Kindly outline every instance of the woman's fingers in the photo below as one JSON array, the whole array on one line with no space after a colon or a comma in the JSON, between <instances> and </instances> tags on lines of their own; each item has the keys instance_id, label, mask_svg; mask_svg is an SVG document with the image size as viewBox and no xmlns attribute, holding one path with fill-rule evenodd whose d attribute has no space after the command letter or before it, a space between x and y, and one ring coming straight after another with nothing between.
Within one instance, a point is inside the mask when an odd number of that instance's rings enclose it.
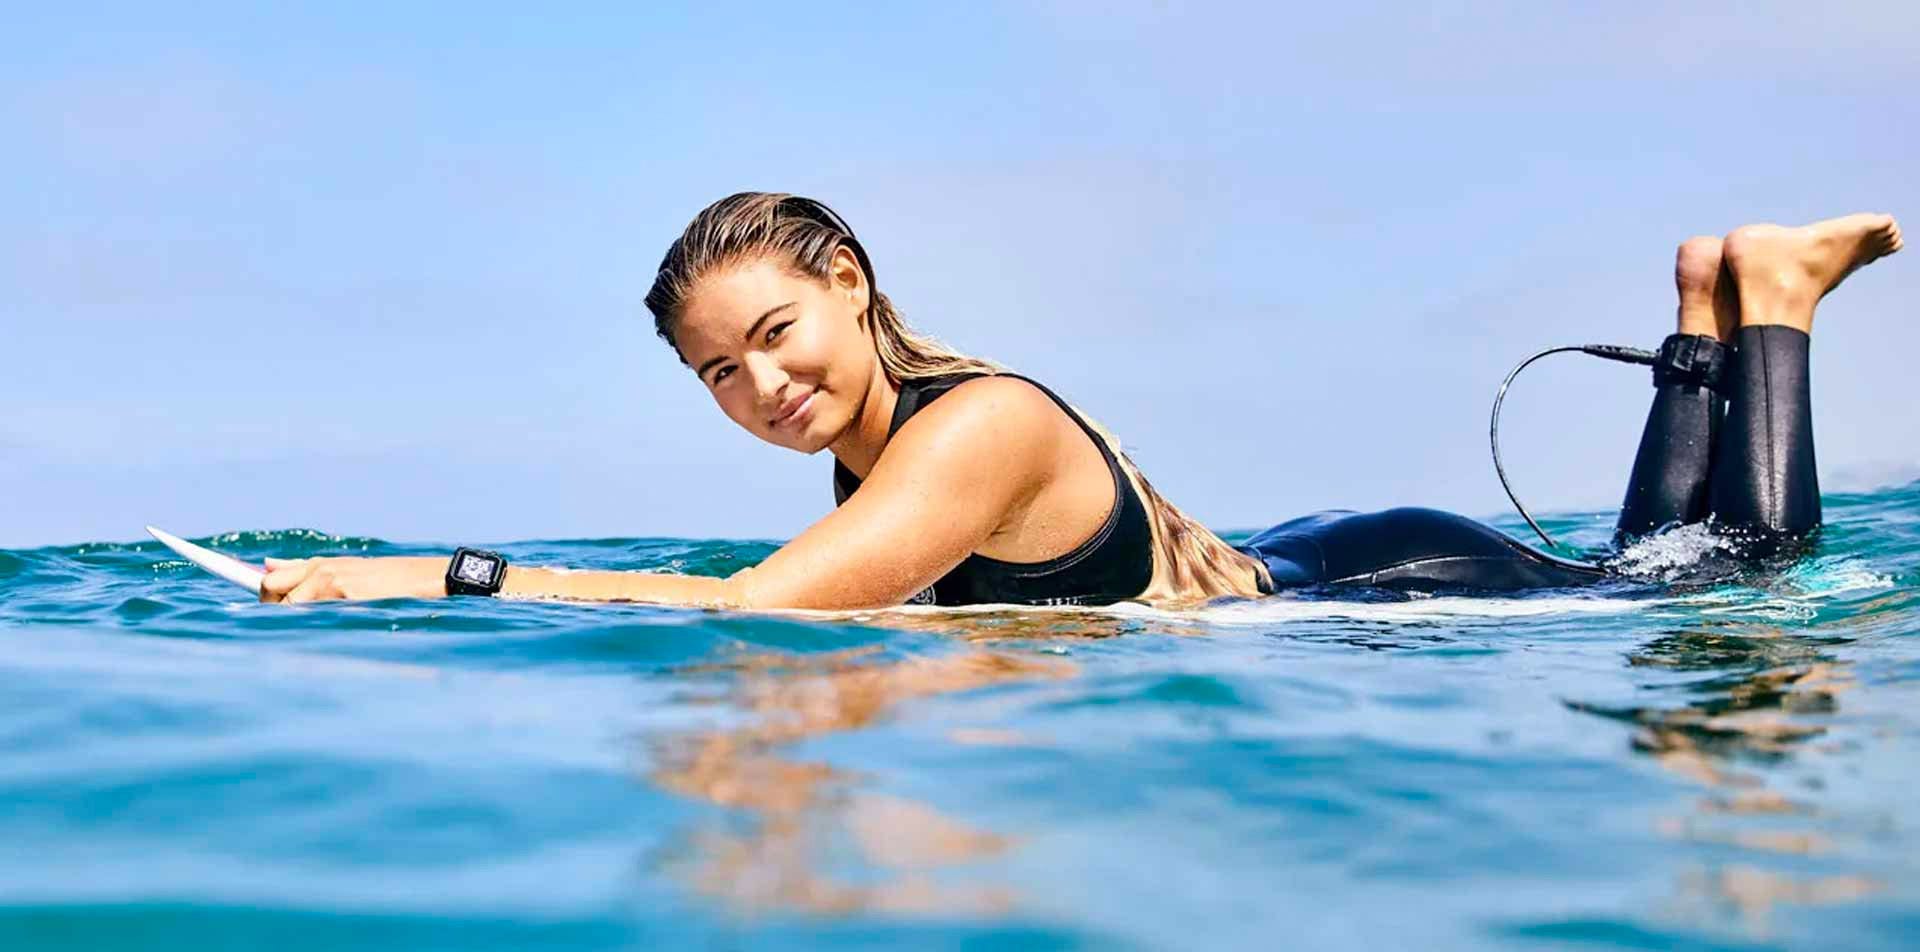
<instances>
[{"instance_id":1,"label":"woman's fingers","mask_svg":"<svg viewBox=\"0 0 1920 952\"><path fill-rule=\"evenodd\" d=\"M330 598L338 598L343 595L336 585L332 573L321 569L317 569L307 573L304 579L285 594L283 601L287 603L300 603Z\"/></svg>"},{"instance_id":2,"label":"woman's fingers","mask_svg":"<svg viewBox=\"0 0 1920 952\"><path fill-rule=\"evenodd\" d=\"M288 560L269 558L264 561L269 571L261 582L261 601L266 602L277 602L285 600L286 595L307 579L312 572L315 565L313 560L302 559Z\"/></svg>"},{"instance_id":3,"label":"woman's fingers","mask_svg":"<svg viewBox=\"0 0 1920 952\"><path fill-rule=\"evenodd\" d=\"M268 573L262 580L261 597L262 602L298 603L327 599L437 598L445 595L444 583L445 561L437 557L381 558L351 557L327 557L296 560L268 560Z\"/></svg>"}]
</instances>

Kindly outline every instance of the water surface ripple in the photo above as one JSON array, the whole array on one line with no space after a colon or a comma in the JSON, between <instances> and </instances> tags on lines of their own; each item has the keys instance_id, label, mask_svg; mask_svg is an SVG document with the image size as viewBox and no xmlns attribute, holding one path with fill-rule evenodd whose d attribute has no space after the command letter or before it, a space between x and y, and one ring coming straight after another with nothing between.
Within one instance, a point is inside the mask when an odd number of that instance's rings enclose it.
<instances>
[{"instance_id":1,"label":"water surface ripple","mask_svg":"<svg viewBox=\"0 0 1920 952\"><path fill-rule=\"evenodd\" d=\"M623 948L659 945L998 947L1911 948L1920 943L1920 716L1920 485L1827 497L1828 526L1815 553L1774 574L1505 599L1268 599L1181 613L1146 610L908 610L833 616L746 616L646 607L463 600L290 607L255 605L150 542L0 551L0 948ZM520 562L724 575L767 555L764 541L544 540L501 546ZM202 541L245 557L445 551L301 530L232 533ZM1712 555L1712 540L1679 535L1628 554L1634 572L1674 579ZM1553 518L1553 532L1592 545L1605 537L1606 513Z\"/></svg>"}]
</instances>

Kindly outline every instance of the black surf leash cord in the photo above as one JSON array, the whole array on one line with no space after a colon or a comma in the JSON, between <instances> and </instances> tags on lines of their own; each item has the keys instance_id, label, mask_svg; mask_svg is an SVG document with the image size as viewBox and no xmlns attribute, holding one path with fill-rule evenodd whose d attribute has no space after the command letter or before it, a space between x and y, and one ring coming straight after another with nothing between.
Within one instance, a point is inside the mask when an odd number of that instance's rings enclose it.
<instances>
[{"instance_id":1,"label":"black surf leash cord","mask_svg":"<svg viewBox=\"0 0 1920 952\"><path fill-rule=\"evenodd\" d=\"M1500 483L1520 515L1550 549L1558 548L1557 544L1529 513L1517 497L1507 479L1501 459L1498 432L1502 404L1509 387L1519 374L1535 361L1550 355L1567 352L1579 352L1614 361L1651 366L1658 360L1658 355L1650 351L1617 345L1572 345L1549 348L1536 353L1519 363L1504 379L1493 402L1489 433L1493 460Z\"/></svg>"}]
</instances>

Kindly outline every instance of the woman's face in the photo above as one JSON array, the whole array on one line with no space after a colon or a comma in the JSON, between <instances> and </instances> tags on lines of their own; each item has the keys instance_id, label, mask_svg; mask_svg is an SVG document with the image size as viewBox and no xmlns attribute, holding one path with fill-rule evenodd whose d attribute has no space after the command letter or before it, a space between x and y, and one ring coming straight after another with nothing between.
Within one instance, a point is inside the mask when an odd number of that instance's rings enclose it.
<instances>
[{"instance_id":1,"label":"woman's face","mask_svg":"<svg viewBox=\"0 0 1920 952\"><path fill-rule=\"evenodd\" d=\"M767 442L810 454L825 448L846 431L861 407L880 366L870 334L861 326L869 292L855 257L844 246L836 253L826 282L795 274L786 262L773 258L754 259L708 275L687 298L675 332L676 345L726 416Z\"/></svg>"}]
</instances>

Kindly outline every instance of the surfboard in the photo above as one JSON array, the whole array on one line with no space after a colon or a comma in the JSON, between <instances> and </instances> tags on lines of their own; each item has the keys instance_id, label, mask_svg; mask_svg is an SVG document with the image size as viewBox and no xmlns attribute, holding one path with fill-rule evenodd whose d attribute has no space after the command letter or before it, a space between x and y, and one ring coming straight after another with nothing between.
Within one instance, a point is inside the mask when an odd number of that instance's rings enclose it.
<instances>
[{"instance_id":1,"label":"surfboard","mask_svg":"<svg viewBox=\"0 0 1920 952\"><path fill-rule=\"evenodd\" d=\"M224 554L195 544L152 526L146 526L146 532L183 558L210 573L249 591L258 597L266 573L261 569Z\"/></svg>"}]
</instances>

